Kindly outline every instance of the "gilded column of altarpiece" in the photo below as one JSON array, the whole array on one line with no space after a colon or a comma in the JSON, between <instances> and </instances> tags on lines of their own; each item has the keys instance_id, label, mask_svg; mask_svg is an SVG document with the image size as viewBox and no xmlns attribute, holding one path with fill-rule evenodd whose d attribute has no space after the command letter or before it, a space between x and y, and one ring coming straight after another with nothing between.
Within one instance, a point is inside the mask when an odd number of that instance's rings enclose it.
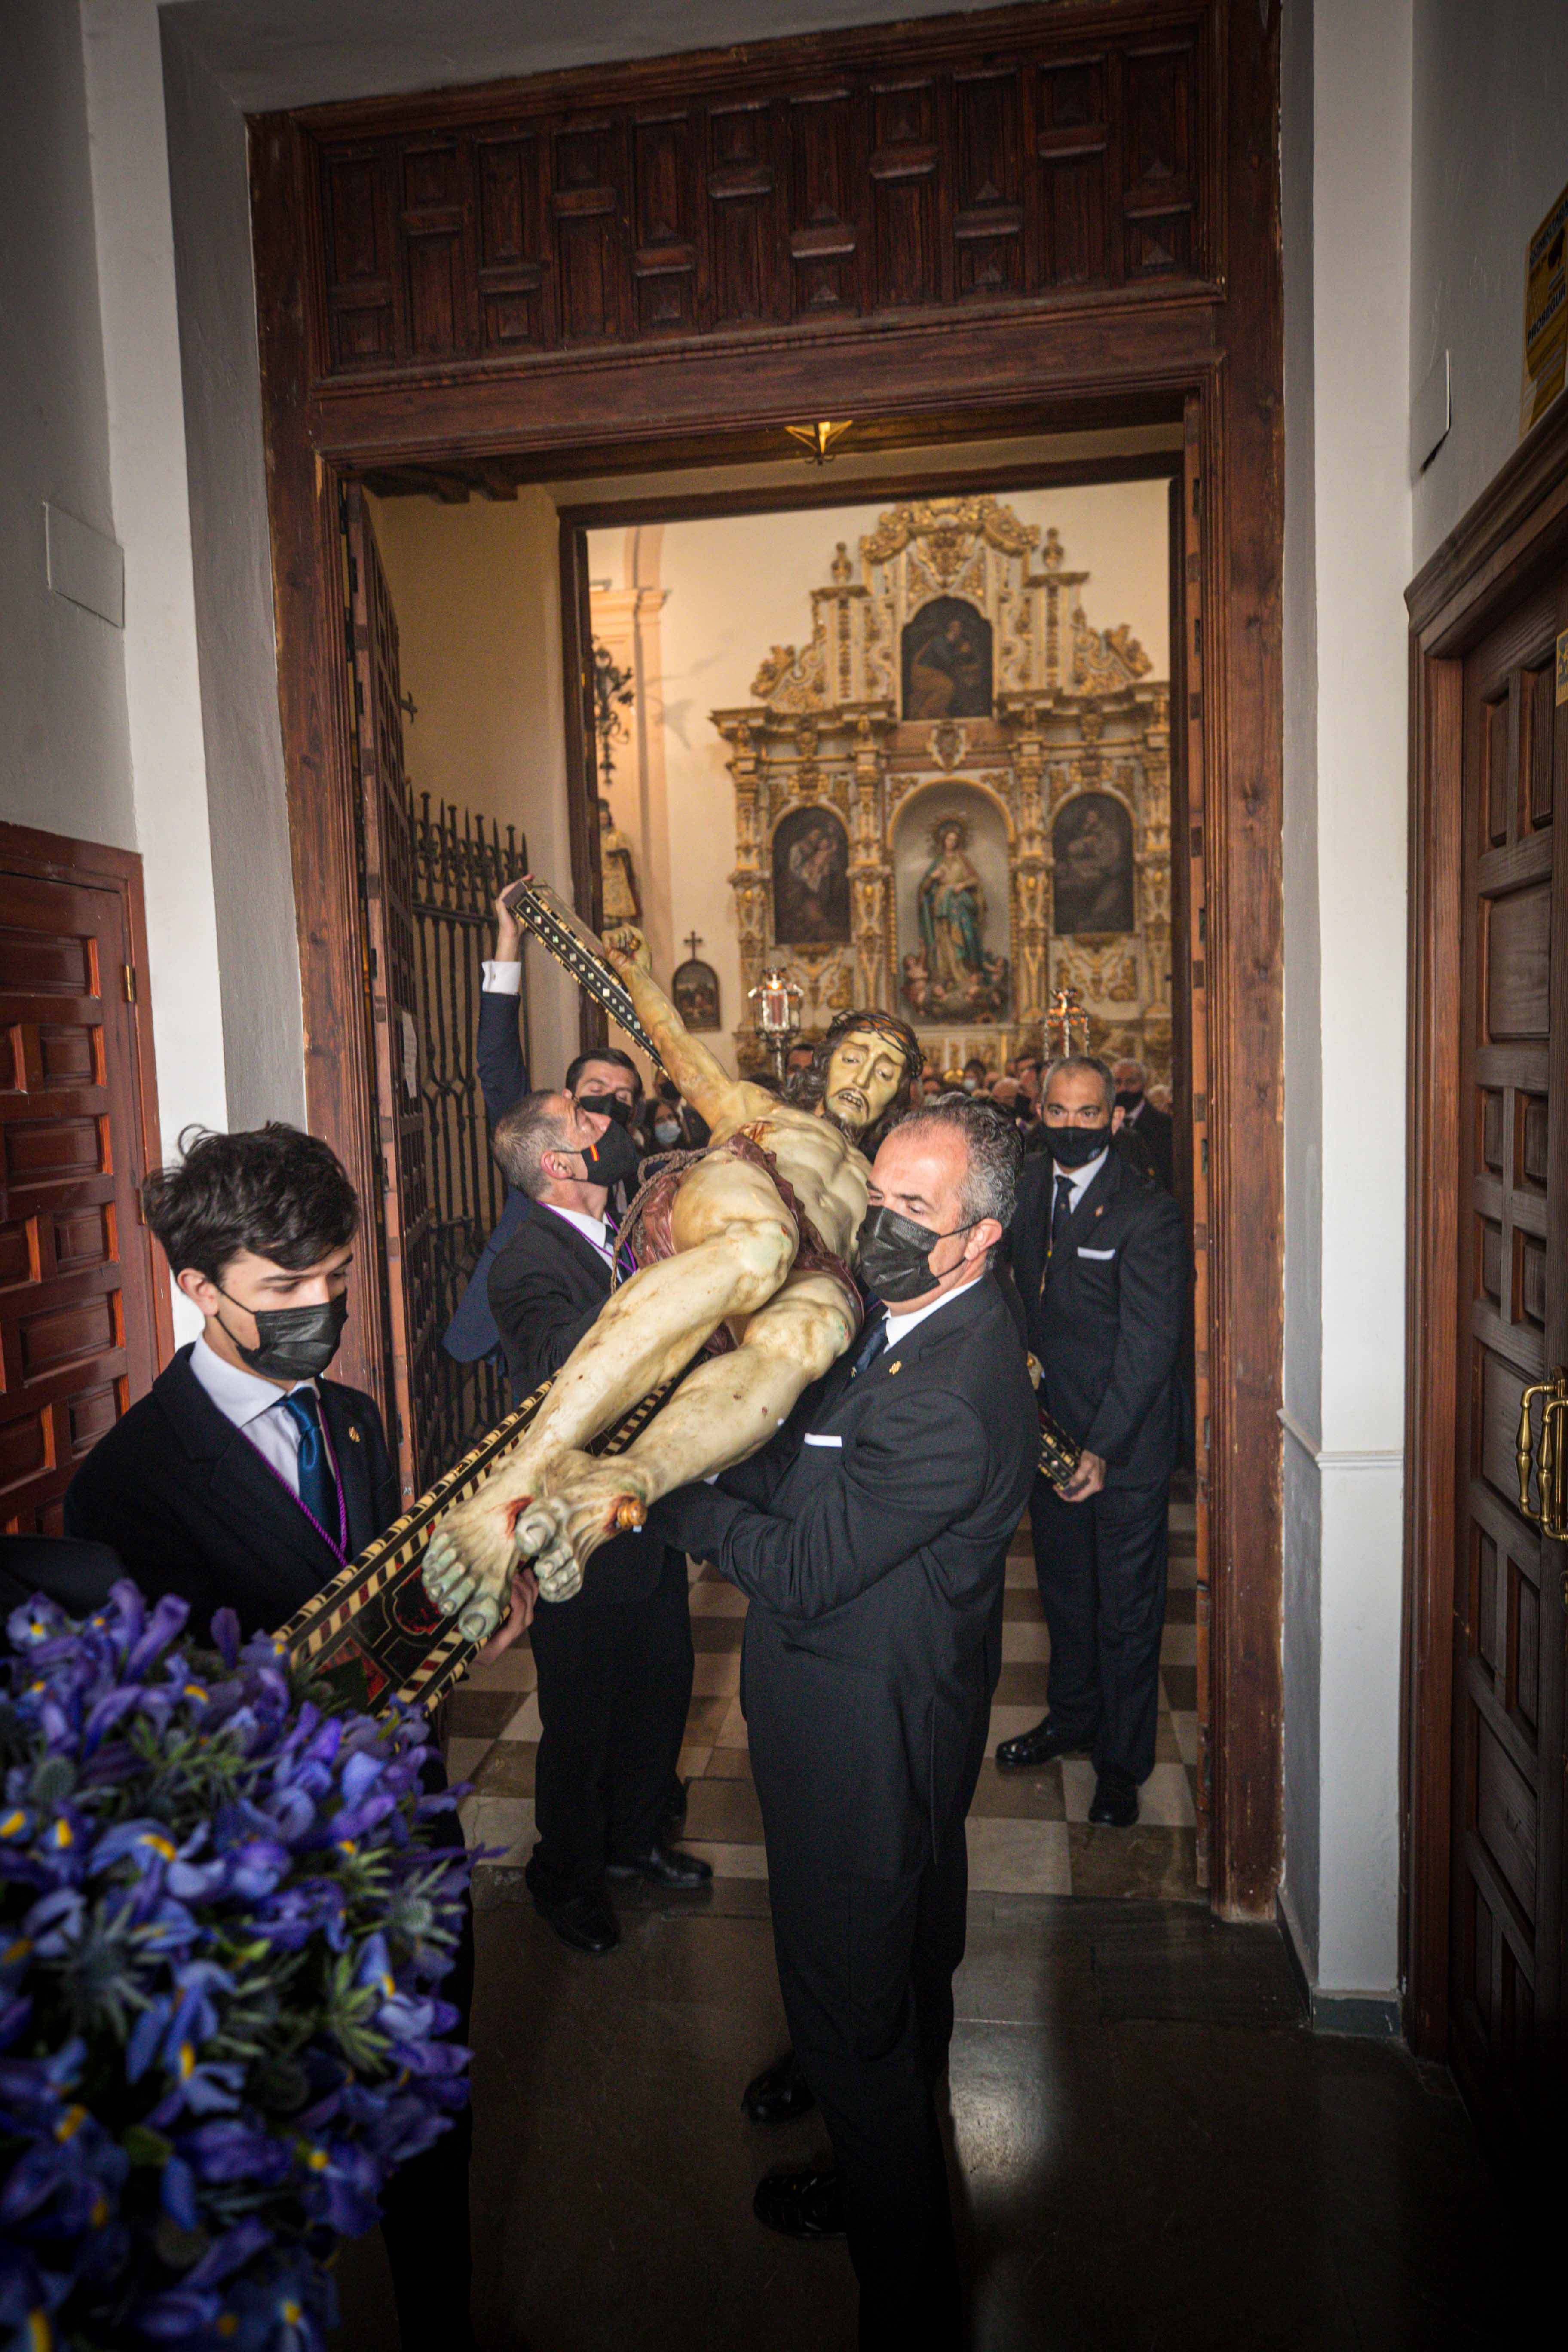
<instances>
[{"instance_id":1,"label":"gilded column of altarpiece","mask_svg":"<svg viewBox=\"0 0 1568 2352\"><path fill-rule=\"evenodd\" d=\"M1156 1079L1171 1071L1170 690L1126 625L1091 630L1080 600L1088 572L1070 571L1057 530L1028 525L992 496L967 496L899 503L859 541L858 564L840 542L826 583L811 591L813 631L804 646L773 646L755 676L751 706L710 714L726 744L735 795L735 898L744 992L770 962L790 965L805 990L802 1018L808 1037L851 1003L888 1006L913 1021L933 1064L949 1070L976 1053L993 1067L1040 1035L1051 990L1075 984L1089 1010L1095 1050L1141 1055ZM755 1057L752 1032L734 1032L742 1067Z\"/></svg>"}]
</instances>

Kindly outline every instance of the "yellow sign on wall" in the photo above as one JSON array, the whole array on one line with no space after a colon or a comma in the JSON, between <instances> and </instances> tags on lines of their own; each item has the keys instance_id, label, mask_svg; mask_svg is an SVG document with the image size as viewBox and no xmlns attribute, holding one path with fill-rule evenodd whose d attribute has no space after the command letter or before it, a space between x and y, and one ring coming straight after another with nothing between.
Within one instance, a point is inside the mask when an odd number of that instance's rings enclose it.
<instances>
[{"instance_id":1,"label":"yellow sign on wall","mask_svg":"<svg viewBox=\"0 0 1568 2352\"><path fill-rule=\"evenodd\" d=\"M1526 434L1563 389L1568 345L1568 187L1564 188L1531 239L1527 256L1523 374L1521 412L1521 436Z\"/></svg>"}]
</instances>

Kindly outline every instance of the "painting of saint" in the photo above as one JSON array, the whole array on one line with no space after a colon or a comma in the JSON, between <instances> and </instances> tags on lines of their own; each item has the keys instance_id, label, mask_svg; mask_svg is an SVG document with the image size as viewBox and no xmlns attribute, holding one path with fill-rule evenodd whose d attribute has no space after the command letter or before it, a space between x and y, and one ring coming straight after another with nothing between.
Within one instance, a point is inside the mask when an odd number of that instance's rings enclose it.
<instances>
[{"instance_id":1,"label":"painting of saint","mask_svg":"<svg viewBox=\"0 0 1568 2352\"><path fill-rule=\"evenodd\" d=\"M850 938L847 835L840 820L828 808L809 807L792 812L779 824L773 844L773 940L779 946L847 945Z\"/></svg>"},{"instance_id":2,"label":"painting of saint","mask_svg":"<svg viewBox=\"0 0 1568 2352\"><path fill-rule=\"evenodd\" d=\"M993 701L991 624L972 604L955 597L940 597L923 606L906 625L902 633L903 717L912 721L990 717Z\"/></svg>"},{"instance_id":3,"label":"painting of saint","mask_svg":"<svg viewBox=\"0 0 1568 2352\"><path fill-rule=\"evenodd\" d=\"M1131 819L1124 804L1112 794L1088 792L1068 802L1058 814L1052 830L1054 880L1054 931L1058 936L1133 931L1135 927Z\"/></svg>"},{"instance_id":4,"label":"painting of saint","mask_svg":"<svg viewBox=\"0 0 1568 2352\"><path fill-rule=\"evenodd\" d=\"M671 981L671 999L686 1027L692 1032L715 1032L721 1027L719 983L717 974L709 963L693 956L677 968Z\"/></svg>"}]
</instances>

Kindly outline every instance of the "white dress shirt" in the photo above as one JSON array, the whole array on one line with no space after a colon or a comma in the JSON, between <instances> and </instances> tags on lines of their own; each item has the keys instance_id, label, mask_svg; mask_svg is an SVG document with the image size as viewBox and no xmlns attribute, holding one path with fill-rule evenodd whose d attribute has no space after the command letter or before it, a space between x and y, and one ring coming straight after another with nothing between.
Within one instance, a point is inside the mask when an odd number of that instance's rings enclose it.
<instances>
[{"instance_id":1,"label":"white dress shirt","mask_svg":"<svg viewBox=\"0 0 1568 2352\"><path fill-rule=\"evenodd\" d=\"M1104 1165L1109 1150L1109 1145L1082 1167L1076 1169L1063 1169L1052 1160L1057 1177L1067 1176L1070 1188L1070 1211L1075 1213L1087 1188ZM1056 1192L1053 1185L1051 1213L1054 1218Z\"/></svg>"},{"instance_id":2,"label":"white dress shirt","mask_svg":"<svg viewBox=\"0 0 1568 2352\"><path fill-rule=\"evenodd\" d=\"M584 1213L547 1202L539 1202L537 1205L571 1225L592 1245L613 1269L616 1262L615 1247L609 1238L605 1218L594 1218Z\"/></svg>"},{"instance_id":3,"label":"white dress shirt","mask_svg":"<svg viewBox=\"0 0 1568 2352\"><path fill-rule=\"evenodd\" d=\"M204 1335L196 1338L189 1366L201 1387L224 1416L244 1433L298 1498L300 1432L292 1418L279 1409L287 1391L247 1370L229 1363L209 1346ZM314 1381L290 1384L315 1389Z\"/></svg>"},{"instance_id":4,"label":"white dress shirt","mask_svg":"<svg viewBox=\"0 0 1568 2352\"><path fill-rule=\"evenodd\" d=\"M887 1346L889 1350L900 1344L921 1323L936 1314L965 1294L971 1284L964 1282L931 1300L906 1311L898 1311L889 1307L887 1318Z\"/></svg>"},{"instance_id":5,"label":"white dress shirt","mask_svg":"<svg viewBox=\"0 0 1568 2352\"><path fill-rule=\"evenodd\" d=\"M482 965L481 992L519 995L521 991L522 966L521 961L500 961L487 959Z\"/></svg>"}]
</instances>

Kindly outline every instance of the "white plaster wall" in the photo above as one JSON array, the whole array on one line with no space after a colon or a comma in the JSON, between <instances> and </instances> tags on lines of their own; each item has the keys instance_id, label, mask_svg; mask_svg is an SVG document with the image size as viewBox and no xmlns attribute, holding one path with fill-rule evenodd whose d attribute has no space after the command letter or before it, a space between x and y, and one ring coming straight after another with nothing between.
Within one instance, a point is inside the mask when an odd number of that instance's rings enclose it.
<instances>
[{"instance_id":1,"label":"white plaster wall","mask_svg":"<svg viewBox=\"0 0 1568 2352\"><path fill-rule=\"evenodd\" d=\"M543 490L524 486L515 502L477 499L452 507L420 498L371 501L374 524L398 620L402 680L418 711L405 726L405 763L415 788L516 825L526 833L530 861L570 899L571 866L567 824L557 509ZM557 1083L579 1045L579 993L558 966L531 944L527 952L533 1074L541 1084Z\"/></svg>"},{"instance_id":2,"label":"white plaster wall","mask_svg":"<svg viewBox=\"0 0 1568 2352\"><path fill-rule=\"evenodd\" d=\"M238 110L164 21L163 48L173 226L178 292L193 579L199 622L197 645L228 1123L241 1129L276 1117L302 1124L305 1115L301 998L279 698L254 286L249 256L245 124Z\"/></svg>"},{"instance_id":3,"label":"white plaster wall","mask_svg":"<svg viewBox=\"0 0 1568 2352\"><path fill-rule=\"evenodd\" d=\"M1415 486L1413 559L1419 569L1518 444L1526 242L1568 179L1565 95L1568 91L1568 6L1552 0L1415 0L1411 382L1413 394L1446 347L1451 353L1453 423L1449 436Z\"/></svg>"},{"instance_id":4,"label":"white plaster wall","mask_svg":"<svg viewBox=\"0 0 1568 2352\"><path fill-rule=\"evenodd\" d=\"M54 0L10 0L5 13L5 71L0 76L0 819L128 849L135 845L122 635L104 621L49 592L46 578L44 507L47 500L110 538L115 530L81 38L75 10Z\"/></svg>"},{"instance_id":5,"label":"white plaster wall","mask_svg":"<svg viewBox=\"0 0 1568 2352\"><path fill-rule=\"evenodd\" d=\"M143 855L154 1031L163 1130L169 1146L189 1121L221 1128L227 1122L220 981L201 704L164 110L157 15L153 0L83 0L81 16L115 516L125 555L125 664L137 845ZM195 1328L195 1311L176 1294L177 1333L184 1338Z\"/></svg>"},{"instance_id":6,"label":"white plaster wall","mask_svg":"<svg viewBox=\"0 0 1568 2352\"><path fill-rule=\"evenodd\" d=\"M1403 1398L1405 698L1405 586L1411 570L1412 509L1407 464L1411 0L1316 0L1310 15L1293 0L1286 37L1288 364L1287 744L1288 1102L1287 1622L1287 1900L1323 1991L1392 1994L1397 1976L1397 1826Z\"/></svg>"},{"instance_id":7,"label":"white plaster wall","mask_svg":"<svg viewBox=\"0 0 1568 2352\"><path fill-rule=\"evenodd\" d=\"M649 57L847 26L910 19L993 5L991 0L597 0L592 8L573 10L554 0L170 0L171 6L248 111L400 90L416 90L562 69L588 63Z\"/></svg>"},{"instance_id":8,"label":"white plaster wall","mask_svg":"<svg viewBox=\"0 0 1568 2352\"><path fill-rule=\"evenodd\" d=\"M889 501L878 504L672 522L662 527L657 585L665 597L658 617L666 792L666 839L637 843L643 874L669 878L668 937L680 943L693 929L702 937L701 955L719 972L723 1032L707 1041L731 1068L735 1059L731 1034L744 1015L731 877L735 860L733 786L710 712L752 702L752 681L773 645L805 643L812 631L811 590L827 583L837 542L845 542L858 568L858 540L872 530ZM1005 493L1003 500L1026 522L1060 532L1068 569L1090 572L1082 593L1087 619L1097 629L1125 622L1146 648L1157 677L1169 675L1167 485L1157 479ZM629 533L608 529L590 533L590 576L623 588ZM616 803L617 824L632 834L636 812Z\"/></svg>"}]
</instances>

